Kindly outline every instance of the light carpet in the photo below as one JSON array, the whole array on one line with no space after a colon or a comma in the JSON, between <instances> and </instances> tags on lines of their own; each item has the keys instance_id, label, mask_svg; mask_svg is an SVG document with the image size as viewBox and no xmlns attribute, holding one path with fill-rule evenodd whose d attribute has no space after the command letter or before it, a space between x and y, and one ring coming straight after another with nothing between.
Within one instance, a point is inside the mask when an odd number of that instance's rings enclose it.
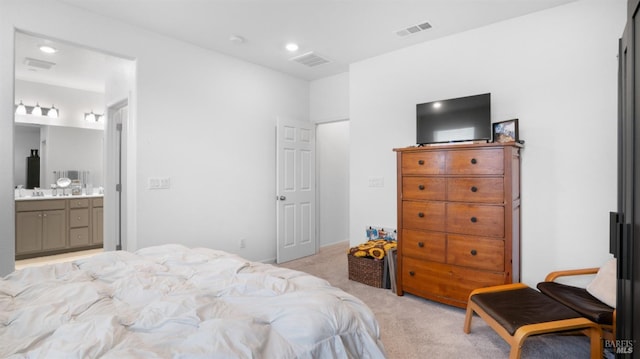
<instances>
[{"instance_id":1,"label":"light carpet","mask_svg":"<svg viewBox=\"0 0 640 359\"><path fill-rule=\"evenodd\" d=\"M347 249L348 243L345 242L321 248L318 254L282 264L280 266L306 272L327 280L333 285L361 299L372 309L380 325L382 341L389 359L458 358L472 359L477 358L496 359L509 357L510 346L490 328L481 318L474 316L470 334L464 334L463 329L465 310L427 300L408 294L398 296L387 289L374 288L348 279ZM542 358L547 359L569 359L590 358L589 340L583 335L542 335L527 339L522 350L522 359Z\"/></svg>"}]
</instances>

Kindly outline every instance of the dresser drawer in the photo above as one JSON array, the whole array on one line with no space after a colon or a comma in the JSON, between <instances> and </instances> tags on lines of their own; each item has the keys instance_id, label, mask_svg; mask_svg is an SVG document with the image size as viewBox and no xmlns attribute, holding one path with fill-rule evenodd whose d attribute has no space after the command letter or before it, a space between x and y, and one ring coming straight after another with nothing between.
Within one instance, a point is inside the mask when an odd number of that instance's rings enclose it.
<instances>
[{"instance_id":1,"label":"dresser drawer","mask_svg":"<svg viewBox=\"0 0 640 359\"><path fill-rule=\"evenodd\" d=\"M448 203L447 208L446 227L448 232L462 234L503 238L504 236L504 206L474 205L452 203Z\"/></svg>"},{"instance_id":2,"label":"dresser drawer","mask_svg":"<svg viewBox=\"0 0 640 359\"><path fill-rule=\"evenodd\" d=\"M447 263L455 265L500 272L504 271L504 241L499 239L490 239L477 237L454 235L448 235L447 240Z\"/></svg>"},{"instance_id":3,"label":"dresser drawer","mask_svg":"<svg viewBox=\"0 0 640 359\"><path fill-rule=\"evenodd\" d=\"M69 200L69 204L70 208L87 208L89 205L89 199L87 198L83 198L81 199L71 199Z\"/></svg>"},{"instance_id":4,"label":"dresser drawer","mask_svg":"<svg viewBox=\"0 0 640 359\"><path fill-rule=\"evenodd\" d=\"M68 213L70 213L69 222L70 227L85 227L89 225L89 209L73 209Z\"/></svg>"},{"instance_id":5,"label":"dresser drawer","mask_svg":"<svg viewBox=\"0 0 640 359\"><path fill-rule=\"evenodd\" d=\"M70 229L69 234L69 244L71 247L80 246L84 246L89 245L89 231L88 227L83 227L81 228L76 228Z\"/></svg>"},{"instance_id":6,"label":"dresser drawer","mask_svg":"<svg viewBox=\"0 0 640 359\"><path fill-rule=\"evenodd\" d=\"M449 178L447 181L447 200L451 201L464 202L489 203L504 203L504 178Z\"/></svg>"},{"instance_id":7,"label":"dresser drawer","mask_svg":"<svg viewBox=\"0 0 640 359\"><path fill-rule=\"evenodd\" d=\"M403 201L403 209L402 220L403 228L412 229L440 231L444 231L445 227L445 206L444 202L418 201Z\"/></svg>"},{"instance_id":8,"label":"dresser drawer","mask_svg":"<svg viewBox=\"0 0 640 359\"><path fill-rule=\"evenodd\" d=\"M464 307L472 290L478 288L506 284L506 276L504 273L483 271L433 262L429 262L418 260L408 257L403 257L401 278L403 287L405 291L434 299L452 303L452 304Z\"/></svg>"},{"instance_id":9,"label":"dresser drawer","mask_svg":"<svg viewBox=\"0 0 640 359\"><path fill-rule=\"evenodd\" d=\"M404 229L401 234L400 243L402 247L402 255L420 259L441 262L445 262L446 237L445 233L425 231L420 231Z\"/></svg>"},{"instance_id":10,"label":"dresser drawer","mask_svg":"<svg viewBox=\"0 0 640 359\"><path fill-rule=\"evenodd\" d=\"M504 172L504 157L502 149L489 149L485 150L471 150L449 151L446 160L446 174L479 175L489 174L502 175Z\"/></svg>"},{"instance_id":11,"label":"dresser drawer","mask_svg":"<svg viewBox=\"0 0 640 359\"><path fill-rule=\"evenodd\" d=\"M446 178L430 177L403 177L402 186L402 193L403 199L432 200L445 200Z\"/></svg>"},{"instance_id":12,"label":"dresser drawer","mask_svg":"<svg viewBox=\"0 0 640 359\"><path fill-rule=\"evenodd\" d=\"M445 164L445 156L444 152L410 152L402 154L402 161L401 166L403 175L433 175L444 174Z\"/></svg>"}]
</instances>

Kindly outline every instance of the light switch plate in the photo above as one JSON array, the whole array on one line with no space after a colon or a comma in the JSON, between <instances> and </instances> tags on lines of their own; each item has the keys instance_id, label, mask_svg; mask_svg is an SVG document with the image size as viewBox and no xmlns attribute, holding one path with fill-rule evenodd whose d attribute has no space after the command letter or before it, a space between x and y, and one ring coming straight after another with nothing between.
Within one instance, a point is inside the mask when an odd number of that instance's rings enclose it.
<instances>
[{"instance_id":1,"label":"light switch plate","mask_svg":"<svg viewBox=\"0 0 640 359\"><path fill-rule=\"evenodd\" d=\"M148 189L169 189L170 187L170 178L168 177L151 177L149 178L148 179Z\"/></svg>"},{"instance_id":2,"label":"light switch plate","mask_svg":"<svg viewBox=\"0 0 640 359\"><path fill-rule=\"evenodd\" d=\"M370 176L368 182L369 182L368 186L371 187L384 187L384 177L380 176Z\"/></svg>"}]
</instances>

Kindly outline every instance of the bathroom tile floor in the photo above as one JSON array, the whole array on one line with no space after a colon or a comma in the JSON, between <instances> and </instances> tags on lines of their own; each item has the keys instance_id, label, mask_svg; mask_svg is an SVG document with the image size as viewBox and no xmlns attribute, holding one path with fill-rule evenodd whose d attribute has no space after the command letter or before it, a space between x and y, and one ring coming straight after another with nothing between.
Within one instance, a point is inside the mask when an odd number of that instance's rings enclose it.
<instances>
[{"instance_id":1,"label":"bathroom tile floor","mask_svg":"<svg viewBox=\"0 0 640 359\"><path fill-rule=\"evenodd\" d=\"M77 259L89 257L99 253L104 252L102 248L88 250L66 253L48 256L25 259L16 261L15 266L16 270L22 269L28 267L45 265L46 264L58 263L76 260Z\"/></svg>"}]
</instances>

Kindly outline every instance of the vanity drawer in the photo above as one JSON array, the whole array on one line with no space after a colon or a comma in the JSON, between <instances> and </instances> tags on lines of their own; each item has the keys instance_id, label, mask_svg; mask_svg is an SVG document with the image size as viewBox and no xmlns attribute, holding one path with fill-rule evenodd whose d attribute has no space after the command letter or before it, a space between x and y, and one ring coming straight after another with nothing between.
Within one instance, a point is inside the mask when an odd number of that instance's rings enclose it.
<instances>
[{"instance_id":1,"label":"vanity drawer","mask_svg":"<svg viewBox=\"0 0 640 359\"><path fill-rule=\"evenodd\" d=\"M70 208L88 208L89 204L89 199L87 198L83 198L81 199L71 199L69 200L69 204Z\"/></svg>"},{"instance_id":2,"label":"vanity drawer","mask_svg":"<svg viewBox=\"0 0 640 359\"><path fill-rule=\"evenodd\" d=\"M446 227L448 232L462 234L478 235L479 236L504 238L504 206L479 205L475 205L452 203L447 203L447 210Z\"/></svg>"},{"instance_id":3,"label":"vanity drawer","mask_svg":"<svg viewBox=\"0 0 640 359\"><path fill-rule=\"evenodd\" d=\"M71 209L70 212L69 222L69 226L73 228L76 227L85 227L89 225L89 209Z\"/></svg>"},{"instance_id":4,"label":"vanity drawer","mask_svg":"<svg viewBox=\"0 0 640 359\"><path fill-rule=\"evenodd\" d=\"M444 262L445 260L446 237L444 233L438 232L420 231L404 229L402 232L401 243L403 256L409 256L415 258L433 261Z\"/></svg>"},{"instance_id":5,"label":"vanity drawer","mask_svg":"<svg viewBox=\"0 0 640 359\"><path fill-rule=\"evenodd\" d=\"M444 231L445 227L445 206L444 202L420 201L403 201L403 216L402 218L403 228L439 231Z\"/></svg>"},{"instance_id":6,"label":"vanity drawer","mask_svg":"<svg viewBox=\"0 0 640 359\"><path fill-rule=\"evenodd\" d=\"M402 191L403 199L432 200L445 200L445 194L446 182L445 178L439 177L422 177L419 176L415 177L403 177L402 186Z\"/></svg>"},{"instance_id":7,"label":"vanity drawer","mask_svg":"<svg viewBox=\"0 0 640 359\"><path fill-rule=\"evenodd\" d=\"M92 201L92 206L95 207L103 207L103 197L99 197L101 198L93 198Z\"/></svg>"},{"instance_id":8,"label":"vanity drawer","mask_svg":"<svg viewBox=\"0 0 640 359\"><path fill-rule=\"evenodd\" d=\"M492 239L466 236L452 235L448 235L447 242L447 263L462 266L493 271L504 271L504 241L499 239Z\"/></svg>"},{"instance_id":9,"label":"vanity drawer","mask_svg":"<svg viewBox=\"0 0 640 359\"><path fill-rule=\"evenodd\" d=\"M89 230L87 226L82 228L76 228L70 229L69 234L69 244L71 247L80 246L84 246L89 245Z\"/></svg>"},{"instance_id":10,"label":"vanity drawer","mask_svg":"<svg viewBox=\"0 0 640 359\"><path fill-rule=\"evenodd\" d=\"M500 178L448 178L447 183L447 198L449 201L462 202L490 203L504 203L504 181L501 176Z\"/></svg>"},{"instance_id":11,"label":"vanity drawer","mask_svg":"<svg viewBox=\"0 0 640 359\"><path fill-rule=\"evenodd\" d=\"M413 153L409 152L402 155L402 171L404 175L435 175L444 173L445 156L445 152L417 152Z\"/></svg>"},{"instance_id":12,"label":"vanity drawer","mask_svg":"<svg viewBox=\"0 0 640 359\"><path fill-rule=\"evenodd\" d=\"M446 174L477 175L481 175L485 174L490 175L502 175L504 172L504 157L502 149L492 149L488 150L470 150L450 151L447 156L446 165Z\"/></svg>"},{"instance_id":13,"label":"vanity drawer","mask_svg":"<svg viewBox=\"0 0 640 359\"><path fill-rule=\"evenodd\" d=\"M15 204L16 211L20 212L27 211L38 211L47 210L66 209L65 200L30 200L26 201L16 201Z\"/></svg>"}]
</instances>

